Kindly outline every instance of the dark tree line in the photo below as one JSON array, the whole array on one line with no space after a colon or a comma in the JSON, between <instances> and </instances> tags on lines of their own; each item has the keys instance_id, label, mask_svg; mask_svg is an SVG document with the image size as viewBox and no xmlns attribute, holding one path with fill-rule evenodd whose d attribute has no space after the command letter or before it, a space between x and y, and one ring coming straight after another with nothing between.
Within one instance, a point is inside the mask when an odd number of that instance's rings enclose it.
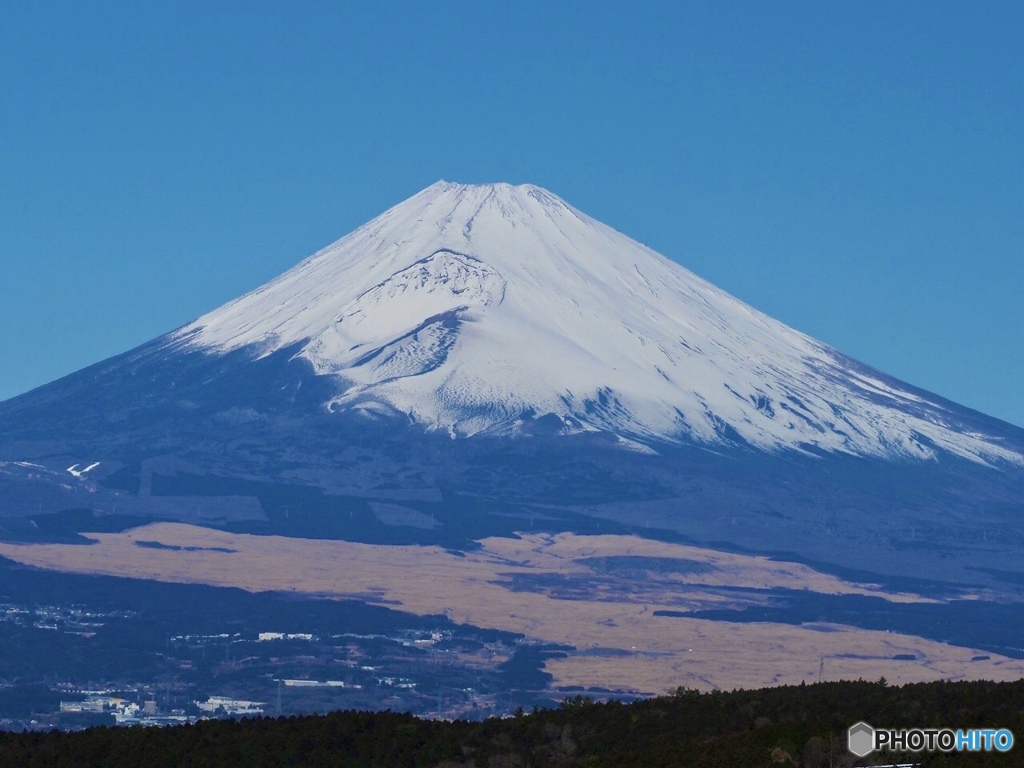
<instances>
[{"instance_id":1,"label":"dark tree line","mask_svg":"<svg viewBox=\"0 0 1024 768\"><path fill-rule=\"evenodd\" d=\"M598 703L581 696L563 701L560 707L480 722L422 720L404 713L343 711L321 716L212 721L171 728L92 728L78 733L0 733L0 766L52 768L184 767L229 766L245 767L295 766L493 768L564 766L612 766L654 768L665 766L804 768L882 764L911 761L927 766L1024 766L1024 742L1007 753L963 754L873 755L857 762L846 750L846 730L860 719L880 727L1007 728L1024 740L1024 683L945 682L889 687L883 683L857 681L783 687L753 691L700 693L681 689L671 696L626 704L615 702Z\"/></svg>"}]
</instances>

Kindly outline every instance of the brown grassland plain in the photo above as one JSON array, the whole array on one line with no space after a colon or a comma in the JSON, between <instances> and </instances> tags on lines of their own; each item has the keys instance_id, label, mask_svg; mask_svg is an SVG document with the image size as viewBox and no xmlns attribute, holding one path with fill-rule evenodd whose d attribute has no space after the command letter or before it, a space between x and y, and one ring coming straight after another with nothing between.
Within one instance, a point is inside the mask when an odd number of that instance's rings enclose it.
<instances>
[{"instance_id":1,"label":"brown grassland plain","mask_svg":"<svg viewBox=\"0 0 1024 768\"><path fill-rule=\"evenodd\" d=\"M908 593L889 594L874 585L854 584L794 563L618 535L533 534L482 540L480 549L459 554L435 546L401 546L237 534L176 523L157 523L124 532L87 534L93 545L0 543L0 555L24 564L56 571L237 587L252 591L285 591L327 598L354 598L422 615L445 613L457 622L516 632L536 640L573 646L577 651L545 663L555 685L596 687L655 695L677 687L734 689L817 680L822 657L827 680L885 677L894 683L944 679L1012 680L1024 677L1024 661L984 653L990 658L971 662L980 652L907 635L835 625L745 624L653 615L660 610L679 612L750 604L757 596L738 597L722 587L802 589L821 593L874 595L896 602L924 602L926 598ZM672 572L645 568L640 558L657 558L687 565ZM629 569L601 567L610 558L629 558ZM913 661L893 657L912 655Z\"/></svg>"}]
</instances>

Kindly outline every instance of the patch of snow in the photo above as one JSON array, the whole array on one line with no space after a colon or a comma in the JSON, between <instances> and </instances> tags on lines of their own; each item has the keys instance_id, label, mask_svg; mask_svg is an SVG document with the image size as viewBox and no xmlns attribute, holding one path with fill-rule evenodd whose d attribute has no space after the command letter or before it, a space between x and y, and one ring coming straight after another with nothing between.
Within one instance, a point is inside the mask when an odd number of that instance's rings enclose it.
<instances>
[{"instance_id":1,"label":"patch of snow","mask_svg":"<svg viewBox=\"0 0 1024 768\"><path fill-rule=\"evenodd\" d=\"M636 441L625 438L621 436L617 436L617 445L627 450L648 455L658 455L656 451L647 445Z\"/></svg>"},{"instance_id":2,"label":"patch of snow","mask_svg":"<svg viewBox=\"0 0 1024 768\"><path fill-rule=\"evenodd\" d=\"M94 469L99 466L101 462L97 461L82 469L78 469L79 463L74 464L65 470L77 478L81 478Z\"/></svg>"}]
</instances>

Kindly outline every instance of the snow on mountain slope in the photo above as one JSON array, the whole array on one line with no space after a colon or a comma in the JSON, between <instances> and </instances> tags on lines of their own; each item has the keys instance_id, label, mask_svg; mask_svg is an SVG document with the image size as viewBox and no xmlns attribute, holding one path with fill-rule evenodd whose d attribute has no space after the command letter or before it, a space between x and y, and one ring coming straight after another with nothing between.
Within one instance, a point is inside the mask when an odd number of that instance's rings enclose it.
<instances>
[{"instance_id":1,"label":"snow on mountain slope","mask_svg":"<svg viewBox=\"0 0 1024 768\"><path fill-rule=\"evenodd\" d=\"M818 450L884 457L932 458L939 449L976 461L1024 463L1024 457L992 438L961 425L956 413L755 310L660 255L578 211L554 195L533 185L464 185L439 182L388 211L262 287L210 313L174 334L175 345L218 353L249 346L262 356L296 343L318 374L335 377L340 390L326 407L404 414L427 427L461 435L516 432L525 420L555 413L568 431L603 430L646 444L691 439L710 444L743 441L762 450Z\"/></svg>"}]
</instances>

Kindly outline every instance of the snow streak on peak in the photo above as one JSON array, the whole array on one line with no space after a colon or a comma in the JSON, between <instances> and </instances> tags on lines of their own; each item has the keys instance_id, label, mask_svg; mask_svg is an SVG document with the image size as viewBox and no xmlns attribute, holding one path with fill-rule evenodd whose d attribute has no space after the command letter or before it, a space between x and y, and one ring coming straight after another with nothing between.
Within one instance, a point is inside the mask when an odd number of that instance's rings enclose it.
<instances>
[{"instance_id":1,"label":"snow streak on peak","mask_svg":"<svg viewBox=\"0 0 1024 768\"><path fill-rule=\"evenodd\" d=\"M459 435L518 432L529 422L552 414L565 431L603 430L643 444L682 440L745 443L764 450L834 451L870 456L932 458L940 449L977 461L1024 461L996 439L960 427L953 412L755 310L651 250L583 214L546 190L530 185L461 185L441 181L389 210L262 287L206 315L175 334L177 344L217 353L247 347L262 355L296 344L317 373L337 378L338 392L327 408L405 414L425 426Z\"/></svg>"}]
</instances>

